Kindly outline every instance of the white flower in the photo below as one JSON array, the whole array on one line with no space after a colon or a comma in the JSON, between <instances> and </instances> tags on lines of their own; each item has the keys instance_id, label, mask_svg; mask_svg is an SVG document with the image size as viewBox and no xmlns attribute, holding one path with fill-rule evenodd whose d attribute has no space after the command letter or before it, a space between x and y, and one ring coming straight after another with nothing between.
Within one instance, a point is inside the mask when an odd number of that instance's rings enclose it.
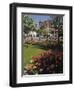
<instances>
[{"instance_id":1,"label":"white flower","mask_svg":"<svg viewBox=\"0 0 74 90\"><path fill-rule=\"evenodd\" d=\"M40 72L44 70L42 69L40 69Z\"/></svg>"},{"instance_id":2,"label":"white flower","mask_svg":"<svg viewBox=\"0 0 74 90\"><path fill-rule=\"evenodd\" d=\"M30 63L33 63L33 60L30 60Z\"/></svg>"}]
</instances>

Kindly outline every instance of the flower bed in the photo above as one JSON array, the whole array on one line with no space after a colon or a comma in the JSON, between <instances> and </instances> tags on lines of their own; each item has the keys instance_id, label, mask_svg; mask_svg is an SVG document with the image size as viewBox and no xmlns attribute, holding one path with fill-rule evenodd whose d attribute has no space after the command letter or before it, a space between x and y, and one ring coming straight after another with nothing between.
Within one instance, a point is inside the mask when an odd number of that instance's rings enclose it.
<instances>
[{"instance_id":1,"label":"flower bed","mask_svg":"<svg viewBox=\"0 0 74 90\"><path fill-rule=\"evenodd\" d=\"M30 63L26 65L24 69L25 71L24 75L25 74L33 74L31 75L36 74L46 74L59 73L63 73L63 53L61 51L57 51L55 52L51 50L47 50L49 51L42 52L37 55L39 56L33 56L32 59L31 61L30 59Z\"/></svg>"}]
</instances>

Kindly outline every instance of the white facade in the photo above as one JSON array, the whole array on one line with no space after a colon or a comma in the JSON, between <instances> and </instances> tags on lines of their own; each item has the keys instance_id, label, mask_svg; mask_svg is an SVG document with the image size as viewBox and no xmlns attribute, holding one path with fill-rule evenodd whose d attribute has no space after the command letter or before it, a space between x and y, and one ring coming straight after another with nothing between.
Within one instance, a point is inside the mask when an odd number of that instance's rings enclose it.
<instances>
[{"instance_id":1,"label":"white facade","mask_svg":"<svg viewBox=\"0 0 74 90\"><path fill-rule=\"evenodd\" d=\"M31 31L27 34L30 35L33 37L36 37L37 35L38 34L34 31Z\"/></svg>"}]
</instances>

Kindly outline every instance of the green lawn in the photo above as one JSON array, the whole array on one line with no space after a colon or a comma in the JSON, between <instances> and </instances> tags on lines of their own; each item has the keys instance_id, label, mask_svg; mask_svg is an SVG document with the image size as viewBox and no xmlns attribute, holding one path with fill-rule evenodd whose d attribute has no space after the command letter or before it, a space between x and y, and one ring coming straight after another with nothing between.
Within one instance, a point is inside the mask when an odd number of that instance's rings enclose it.
<instances>
[{"instance_id":1,"label":"green lawn","mask_svg":"<svg viewBox=\"0 0 74 90\"><path fill-rule=\"evenodd\" d=\"M36 56L40 53L38 52L46 51L42 49L35 46L36 45L30 45L29 43L28 47L24 46L23 49L23 56L24 64L28 64L32 58L32 56Z\"/></svg>"}]
</instances>

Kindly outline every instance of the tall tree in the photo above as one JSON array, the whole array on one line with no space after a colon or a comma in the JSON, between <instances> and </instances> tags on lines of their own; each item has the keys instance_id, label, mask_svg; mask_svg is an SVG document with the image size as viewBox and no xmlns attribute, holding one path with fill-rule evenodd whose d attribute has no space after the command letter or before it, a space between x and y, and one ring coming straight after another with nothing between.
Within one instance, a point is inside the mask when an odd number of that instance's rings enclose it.
<instances>
[{"instance_id":1,"label":"tall tree","mask_svg":"<svg viewBox=\"0 0 74 90\"><path fill-rule=\"evenodd\" d=\"M62 36L63 36L63 26L62 28L63 24L63 16L61 14L60 16L56 16L53 21L53 24L54 28L58 30L58 48L60 43L59 37Z\"/></svg>"},{"instance_id":2,"label":"tall tree","mask_svg":"<svg viewBox=\"0 0 74 90\"><path fill-rule=\"evenodd\" d=\"M23 15L22 21L23 25L23 30L26 34L30 31L33 31L35 28L35 24L32 18L31 18L27 15Z\"/></svg>"}]
</instances>

